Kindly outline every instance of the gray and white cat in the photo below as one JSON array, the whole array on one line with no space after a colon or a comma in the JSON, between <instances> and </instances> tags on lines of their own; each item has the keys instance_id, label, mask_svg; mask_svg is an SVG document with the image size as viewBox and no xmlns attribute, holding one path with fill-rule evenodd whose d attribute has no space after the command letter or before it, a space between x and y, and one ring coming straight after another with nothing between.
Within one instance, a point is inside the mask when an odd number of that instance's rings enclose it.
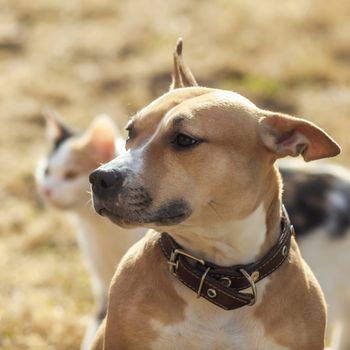
<instances>
[{"instance_id":1,"label":"gray and white cat","mask_svg":"<svg viewBox=\"0 0 350 350\"><path fill-rule=\"evenodd\" d=\"M39 162L36 173L36 179L39 191L46 202L52 206L66 211L77 227L77 239L90 274L93 291L97 304L97 313L87 329L81 346L83 350L88 349L98 327L104 316L107 300L108 288L118 262L130 246L143 236L145 229L126 230L95 214L90 205L88 174L101 164L113 159L119 152L115 149L117 144L124 144L124 140L119 134L112 120L106 115L96 117L84 133L79 134L66 127L55 113L46 111L45 115L48 138L52 144L52 151Z\"/></svg>"}]
</instances>

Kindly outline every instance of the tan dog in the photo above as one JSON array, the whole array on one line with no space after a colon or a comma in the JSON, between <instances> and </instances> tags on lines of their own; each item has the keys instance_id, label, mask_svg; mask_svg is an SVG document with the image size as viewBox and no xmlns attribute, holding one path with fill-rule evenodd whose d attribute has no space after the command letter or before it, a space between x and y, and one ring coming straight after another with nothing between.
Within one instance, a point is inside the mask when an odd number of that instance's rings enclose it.
<instances>
[{"instance_id":1,"label":"tan dog","mask_svg":"<svg viewBox=\"0 0 350 350\"><path fill-rule=\"evenodd\" d=\"M206 259L205 264L222 266L243 265L258 261L272 250L281 238L281 187L279 174L274 164L275 160L288 155L295 156L301 154L306 161L334 156L340 152L339 147L327 134L310 122L288 116L261 110L245 98L233 92L199 87L185 87L191 78L184 69L180 49L178 55L179 73L174 80L173 89L150 104L133 117L128 126L129 135L126 154L101 167L89 176L92 184L95 210L120 225L127 227L142 225L153 229L126 254L119 266L111 284L107 316L94 345L94 349L233 349L248 350L261 349L320 350L324 348L324 339L326 312L322 293L312 273L302 259L293 236L287 259L273 272L264 278L248 276L257 298L255 305L241 307L231 311L224 310L215 304L216 292L205 295L200 291L201 299L175 276L169 272L169 264L159 244L160 232L166 231L186 252L200 259ZM201 281L215 279L207 269Z\"/></svg>"}]
</instances>

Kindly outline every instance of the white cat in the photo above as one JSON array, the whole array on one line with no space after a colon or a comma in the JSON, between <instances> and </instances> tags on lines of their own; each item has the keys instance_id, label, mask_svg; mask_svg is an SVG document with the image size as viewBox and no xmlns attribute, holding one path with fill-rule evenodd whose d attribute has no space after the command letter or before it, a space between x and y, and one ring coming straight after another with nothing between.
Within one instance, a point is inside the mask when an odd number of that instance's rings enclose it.
<instances>
[{"instance_id":1,"label":"white cat","mask_svg":"<svg viewBox=\"0 0 350 350\"><path fill-rule=\"evenodd\" d=\"M109 285L117 264L127 249L144 235L145 229L126 230L95 214L89 202L90 197L88 176L90 172L100 165L112 159L117 155L115 144L124 144L124 141L118 133L112 120L106 115L96 117L87 130L81 134L74 132L65 126L52 111L45 113L48 138L52 142L53 149L47 156L39 162L36 173L37 184L40 192L47 203L54 207L66 210L69 215L76 225L78 242L88 268L91 278L92 285L97 304L97 313L88 328L81 346L83 350L88 349L97 329L105 314Z\"/></svg>"}]
</instances>

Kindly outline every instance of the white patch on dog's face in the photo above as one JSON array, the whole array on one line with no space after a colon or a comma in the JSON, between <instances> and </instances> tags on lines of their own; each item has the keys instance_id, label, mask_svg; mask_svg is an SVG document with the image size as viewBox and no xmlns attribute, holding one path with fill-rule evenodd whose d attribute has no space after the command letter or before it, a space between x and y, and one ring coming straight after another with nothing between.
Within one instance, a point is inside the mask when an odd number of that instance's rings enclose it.
<instances>
[{"instance_id":1,"label":"white patch on dog's face","mask_svg":"<svg viewBox=\"0 0 350 350\"><path fill-rule=\"evenodd\" d=\"M117 158L123 163L123 166L127 167L129 171L133 174L135 179L138 179L142 173L143 167L143 155L144 147L140 147L140 148L133 152L129 150L125 152ZM127 177L125 180L124 185L127 185L128 183L131 179Z\"/></svg>"},{"instance_id":2,"label":"white patch on dog's face","mask_svg":"<svg viewBox=\"0 0 350 350\"><path fill-rule=\"evenodd\" d=\"M88 177L89 171L82 171L76 166L70 145L70 141L68 140L61 145L50 157L42 159L39 163L36 173L36 179L39 190L46 202L55 207L62 209L71 209L83 206L89 202L89 188Z\"/></svg>"}]
</instances>

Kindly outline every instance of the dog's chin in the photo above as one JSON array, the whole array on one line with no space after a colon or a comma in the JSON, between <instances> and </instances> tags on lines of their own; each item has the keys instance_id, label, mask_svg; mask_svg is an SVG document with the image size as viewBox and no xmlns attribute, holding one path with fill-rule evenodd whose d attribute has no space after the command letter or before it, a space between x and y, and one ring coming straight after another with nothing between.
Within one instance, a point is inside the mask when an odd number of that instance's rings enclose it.
<instances>
[{"instance_id":1,"label":"dog's chin","mask_svg":"<svg viewBox=\"0 0 350 350\"><path fill-rule=\"evenodd\" d=\"M124 217L110 211L105 208L103 208L98 211L98 214L107 218L112 222L115 224L124 228L133 228L139 226L143 226L139 223L137 223L132 220L129 218Z\"/></svg>"},{"instance_id":2,"label":"dog's chin","mask_svg":"<svg viewBox=\"0 0 350 350\"><path fill-rule=\"evenodd\" d=\"M184 200L176 200L161 206L157 209L152 211L127 209L123 210L119 207L114 209L107 208L102 206L97 207L95 206L97 213L105 217L106 217L114 223L125 228L139 227L141 226L151 228L155 228L161 226L174 226L186 220L192 213L190 206Z\"/></svg>"}]
</instances>

